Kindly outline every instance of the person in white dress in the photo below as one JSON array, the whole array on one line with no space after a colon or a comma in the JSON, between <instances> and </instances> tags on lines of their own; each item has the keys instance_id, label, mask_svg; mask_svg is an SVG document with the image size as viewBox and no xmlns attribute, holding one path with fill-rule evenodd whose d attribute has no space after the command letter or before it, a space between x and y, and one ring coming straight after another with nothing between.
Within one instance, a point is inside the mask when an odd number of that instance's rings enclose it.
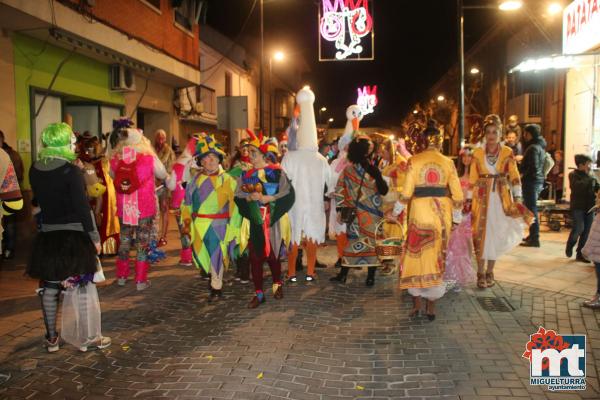
<instances>
[{"instance_id":1,"label":"person in white dress","mask_svg":"<svg viewBox=\"0 0 600 400\"><path fill-rule=\"evenodd\" d=\"M470 167L470 190L468 195L472 200L472 216L473 240L478 263L477 284L479 288L491 287L495 284L493 271L496 260L519 244L522 239L524 230L532 219L532 215L522 204L522 190L520 178L512 150L508 147L500 144L500 140L502 133L502 124L500 118L496 115L488 115L484 121L485 143L483 147L476 148L473 153L473 161ZM484 273L486 261L487 267Z\"/></svg>"}]
</instances>

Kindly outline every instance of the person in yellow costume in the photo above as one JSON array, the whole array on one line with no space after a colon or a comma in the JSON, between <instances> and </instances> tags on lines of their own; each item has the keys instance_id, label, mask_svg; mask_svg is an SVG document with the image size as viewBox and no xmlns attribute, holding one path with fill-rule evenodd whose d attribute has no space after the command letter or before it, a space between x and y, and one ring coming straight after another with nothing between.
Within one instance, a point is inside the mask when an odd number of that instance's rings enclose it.
<instances>
[{"instance_id":1,"label":"person in yellow costume","mask_svg":"<svg viewBox=\"0 0 600 400\"><path fill-rule=\"evenodd\" d=\"M446 257L445 253L453 223L460 223L463 198L463 194L454 163L440 152L443 141L443 137L434 119L430 121L422 134L429 145L424 151L411 157L408 163L408 170L399 201L394 208L392 215L397 217L408 204L408 229L405 253L403 259L399 282L399 288L407 290L413 297L413 309L409 316L417 316L421 309L421 297L427 298L426 313L430 321L435 319L434 301L442 297L445 292L443 278Z\"/></svg>"},{"instance_id":2,"label":"person in yellow costume","mask_svg":"<svg viewBox=\"0 0 600 400\"><path fill-rule=\"evenodd\" d=\"M222 298L223 275L225 268L229 265L233 252L239 240L239 228L241 221L234 199L237 183L235 179L223 170L221 163L225 154L211 135L198 138L196 149L196 156L199 163L202 167L202 171L187 184L185 195L181 208L181 218L184 233L190 235L193 260L196 267L203 270L211 275L209 302Z\"/></svg>"},{"instance_id":3,"label":"person in yellow costume","mask_svg":"<svg viewBox=\"0 0 600 400\"><path fill-rule=\"evenodd\" d=\"M475 149L470 169L470 184L471 190L468 197L472 197L472 226L474 247L478 263L477 284L479 288L491 287L495 285L493 270L496 260L521 242L525 227L531 223L534 215L521 204L522 194L521 182L512 148L499 144L502 133L502 124L499 116L493 114L486 116L483 123L485 146ZM484 267L487 260L487 269L484 275Z\"/></svg>"},{"instance_id":4,"label":"person in yellow costume","mask_svg":"<svg viewBox=\"0 0 600 400\"><path fill-rule=\"evenodd\" d=\"M380 145L385 147L384 153L389 154L389 164L382 169L382 175L388 184L390 189L386 195L382 200L382 209L385 215L389 215L398 199L404 185L408 164L408 158L404 155L396 151L395 144L392 138L388 138ZM398 223L385 223L383 227L383 233L386 238L404 238L407 230L406 217L406 211L393 219ZM395 269L394 263L389 260L384 260L384 266L382 273L383 275L392 274Z\"/></svg>"}]
</instances>

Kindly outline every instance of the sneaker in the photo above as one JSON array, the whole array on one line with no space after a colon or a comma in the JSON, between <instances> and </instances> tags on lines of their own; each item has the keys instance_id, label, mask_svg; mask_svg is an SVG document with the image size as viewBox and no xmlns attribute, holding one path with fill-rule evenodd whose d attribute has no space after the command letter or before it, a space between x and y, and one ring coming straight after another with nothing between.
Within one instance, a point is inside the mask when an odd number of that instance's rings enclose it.
<instances>
[{"instance_id":1,"label":"sneaker","mask_svg":"<svg viewBox=\"0 0 600 400\"><path fill-rule=\"evenodd\" d=\"M127 281L127 278L118 278L117 282L118 286L125 286Z\"/></svg>"},{"instance_id":2,"label":"sneaker","mask_svg":"<svg viewBox=\"0 0 600 400\"><path fill-rule=\"evenodd\" d=\"M524 242L520 243L520 246L525 247L534 247L538 248L540 247L540 243L538 239L538 241L529 240L527 241L522 241Z\"/></svg>"},{"instance_id":3,"label":"sneaker","mask_svg":"<svg viewBox=\"0 0 600 400\"><path fill-rule=\"evenodd\" d=\"M59 344L59 338L58 336L52 339L46 339L45 342L45 346L47 350L48 354L49 353L57 352L60 349Z\"/></svg>"},{"instance_id":4,"label":"sneaker","mask_svg":"<svg viewBox=\"0 0 600 400\"><path fill-rule=\"evenodd\" d=\"M191 262L180 260L178 261L179 265L189 267L189 266L193 266L193 263Z\"/></svg>"},{"instance_id":5,"label":"sneaker","mask_svg":"<svg viewBox=\"0 0 600 400\"><path fill-rule=\"evenodd\" d=\"M248 284L250 281L248 279L244 279L240 278L239 282L242 284Z\"/></svg>"},{"instance_id":6,"label":"sneaker","mask_svg":"<svg viewBox=\"0 0 600 400\"><path fill-rule=\"evenodd\" d=\"M142 291L150 287L151 285L150 281L148 280L145 282L138 282L136 285L136 287L138 291Z\"/></svg>"},{"instance_id":7,"label":"sneaker","mask_svg":"<svg viewBox=\"0 0 600 400\"><path fill-rule=\"evenodd\" d=\"M211 303L220 300L222 297L222 290L211 289L211 291L208 298L208 302Z\"/></svg>"},{"instance_id":8,"label":"sneaker","mask_svg":"<svg viewBox=\"0 0 600 400\"><path fill-rule=\"evenodd\" d=\"M235 278L234 276L234 281L238 282L242 279L238 276L236 276Z\"/></svg>"},{"instance_id":9,"label":"sneaker","mask_svg":"<svg viewBox=\"0 0 600 400\"><path fill-rule=\"evenodd\" d=\"M306 275L305 278L305 282L308 283L312 283L316 280L314 276L308 275Z\"/></svg>"},{"instance_id":10,"label":"sneaker","mask_svg":"<svg viewBox=\"0 0 600 400\"><path fill-rule=\"evenodd\" d=\"M298 278L296 276L292 276L288 278L288 283L291 284L297 284L298 282Z\"/></svg>"},{"instance_id":11,"label":"sneaker","mask_svg":"<svg viewBox=\"0 0 600 400\"><path fill-rule=\"evenodd\" d=\"M83 345L78 349L82 352L86 352L90 350L95 350L102 349L106 348L110 346L112 342L110 337L103 336L99 339L95 340L88 344Z\"/></svg>"}]
</instances>

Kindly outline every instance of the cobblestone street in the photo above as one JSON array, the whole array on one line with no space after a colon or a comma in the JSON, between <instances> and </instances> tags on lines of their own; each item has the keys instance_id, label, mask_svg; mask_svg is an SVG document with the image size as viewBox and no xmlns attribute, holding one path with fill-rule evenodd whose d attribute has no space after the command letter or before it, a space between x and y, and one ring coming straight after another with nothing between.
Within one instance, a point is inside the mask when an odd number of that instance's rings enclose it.
<instances>
[{"instance_id":1,"label":"cobblestone street","mask_svg":"<svg viewBox=\"0 0 600 400\"><path fill-rule=\"evenodd\" d=\"M430 322L425 318L408 319L411 298L395 289L395 277L378 277L375 287L369 289L364 286L365 272L352 271L347 286L335 286L328 281L334 269L320 270L318 283L310 285L286 286L284 300L276 301L267 293L267 303L256 310L247 310L246 305L252 294L251 286L229 281L222 301L212 305L207 303L207 282L198 278L195 269L176 266L176 251L171 249L169 258L153 269L151 289L138 293L132 284L121 289L110 280L99 289L102 304L103 332L113 338L112 346L102 351L83 353L66 344L59 353L47 354L42 348L43 325L37 297L17 291L11 299L6 291L0 306L1 328L0 397L8 399L97 399L120 398L219 399L350 399L369 398L386 399L409 398L492 399L526 398L541 399L600 398L597 360L600 356L599 313L579 307L583 298L559 292L502 281L492 290L468 289L458 293L449 293L439 302L436 321ZM587 334L587 390L583 392L553 392L529 385L529 362L521 356L529 337L541 325L562 334ZM482 297L503 300L508 311L485 311L478 300ZM546 236L545 249L556 253L561 246L561 237ZM334 260L335 246L327 246L319 257L331 265ZM107 262L107 278L113 278L112 263ZM32 282L19 278L19 284L34 286ZM499 273L510 265L500 263ZM581 269L589 272L591 267L580 264Z\"/></svg>"}]
</instances>

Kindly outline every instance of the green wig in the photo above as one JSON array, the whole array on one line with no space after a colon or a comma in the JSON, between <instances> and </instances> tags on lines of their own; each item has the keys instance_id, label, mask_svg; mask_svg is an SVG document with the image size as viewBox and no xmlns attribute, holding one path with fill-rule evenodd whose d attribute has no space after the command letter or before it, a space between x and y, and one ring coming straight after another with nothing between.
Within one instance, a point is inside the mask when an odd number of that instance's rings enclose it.
<instances>
[{"instance_id":1,"label":"green wig","mask_svg":"<svg viewBox=\"0 0 600 400\"><path fill-rule=\"evenodd\" d=\"M48 125L42 132L41 137L43 148L39 151L39 156L42 160L50 158L61 158L70 161L74 161L77 157L72 147L72 143L73 133L71 127L65 123L54 123Z\"/></svg>"}]
</instances>

